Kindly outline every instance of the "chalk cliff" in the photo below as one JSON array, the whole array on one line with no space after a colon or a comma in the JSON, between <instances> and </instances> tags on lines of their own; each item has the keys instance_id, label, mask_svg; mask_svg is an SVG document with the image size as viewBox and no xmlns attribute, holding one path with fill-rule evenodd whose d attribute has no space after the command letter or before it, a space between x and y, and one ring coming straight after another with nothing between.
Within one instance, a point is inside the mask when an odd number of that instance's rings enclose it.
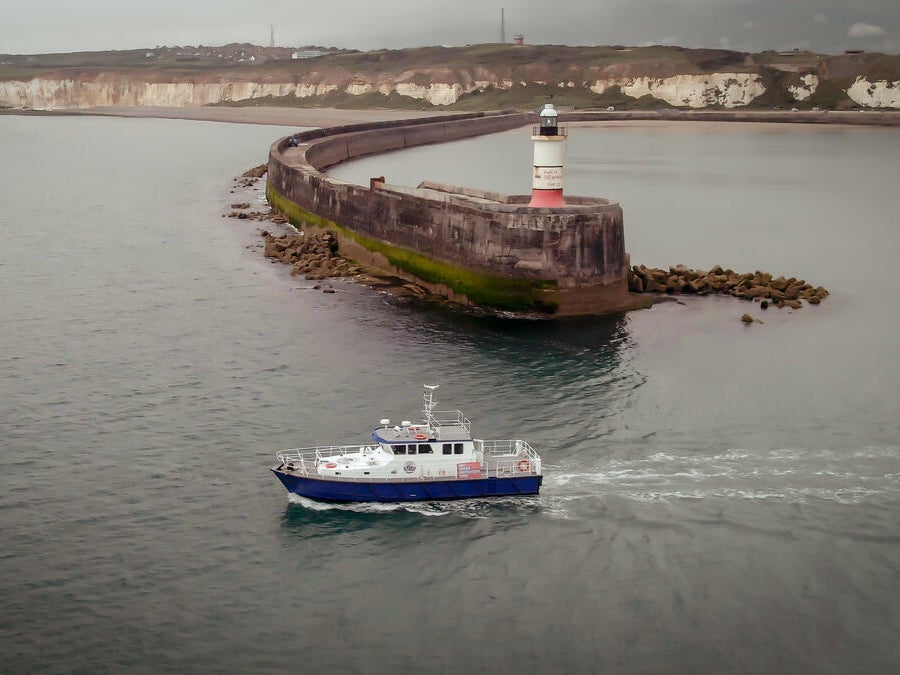
<instances>
[{"instance_id":1,"label":"chalk cliff","mask_svg":"<svg viewBox=\"0 0 900 675\"><path fill-rule=\"evenodd\" d=\"M589 87L593 92L601 94L615 86L619 87L624 94L636 99L648 95L674 106L686 106L692 108L702 108L710 106L719 106L730 108L747 105L766 91L760 75L753 73L712 73L703 75L679 75L663 78L646 77L624 78L609 80L598 80Z\"/></svg>"},{"instance_id":2,"label":"chalk cliff","mask_svg":"<svg viewBox=\"0 0 900 675\"><path fill-rule=\"evenodd\" d=\"M454 105L463 94L486 88L509 89L514 85L510 80L485 80L466 82L434 82L424 85L407 82L377 81L372 82L356 80L348 83L298 82L269 83L263 82L150 82L121 77L106 77L99 81L82 78L15 80L0 82L0 106L39 109L78 108L98 106L198 106L268 97L291 97L302 99L317 97L339 90L351 96L360 96L375 92L387 96L395 94L439 106ZM635 77L574 84L562 83L564 87L585 87L598 94L616 86L626 95L636 99L648 94L671 105L698 108L717 105L728 108L746 105L766 91L758 75L742 73L717 73L708 75L682 75L666 78Z\"/></svg>"},{"instance_id":3,"label":"chalk cliff","mask_svg":"<svg viewBox=\"0 0 900 675\"><path fill-rule=\"evenodd\" d=\"M883 80L872 82L861 76L847 89L847 93L850 98L860 104L868 107L891 108L900 108L900 80L891 81Z\"/></svg>"}]
</instances>

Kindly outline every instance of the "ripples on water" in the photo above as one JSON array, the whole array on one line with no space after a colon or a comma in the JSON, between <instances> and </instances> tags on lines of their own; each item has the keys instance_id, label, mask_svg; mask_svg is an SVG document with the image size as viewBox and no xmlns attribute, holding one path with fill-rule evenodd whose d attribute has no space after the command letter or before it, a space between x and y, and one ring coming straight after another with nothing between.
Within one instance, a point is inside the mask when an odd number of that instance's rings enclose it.
<instances>
[{"instance_id":1,"label":"ripples on water","mask_svg":"<svg viewBox=\"0 0 900 675\"><path fill-rule=\"evenodd\" d=\"M605 160L577 157L575 175L610 182L630 214L646 168L666 177L681 163L680 189L703 191L709 186L690 177L730 171L718 184L766 193L765 209L792 213L759 250L799 257L834 294L821 308L769 314L748 330L737 319L747 306L708 297L600 321L502 321L410 307L369 289L341 281L329 297L243 248L253 242L246 223L220 219L232 176L262 160L276 129L182 122L0 117L0 140L20 162L0 183L5 205L0 222L2 434L0 510L0 671L279 671L394 672L724 672L888 672L900 663L894 641L900 615L900 453L897 283L889 265L862 265L899 249L895 231L884 225L898 209L896 189L869 200L871 186L896 178L897 136L837 131L813 138L735 128L733 142L750 154L739 163L715 153L721 137L596 132ZM354 439L382 416L414 416L423 382L437 382L440 405L464 408L480 437L527 437L545 458L545 484L540 497L406 505L326 505L288 496L266 470L275 448ZM780 163L750 152L755 145L783 154L789 173L838 156L864 174L857 183L778 191ZM693 238L713 223L672 223L651 242L637 217L632 256L687 242L718 263L728 251ZM840 213L849 190L866 202L854 231L821 214ZM444 164L426 159L427 178L460 183L435 172L462 164L448 145ZM751 212L725 233L749 256L743 226L761 214ZM797 215L795 199L826 200L809 216ZM380 173L400 171L385 155ZM498 135L499 156L513 136ZM667 154L668 141L688 156Z\"/></svg>"}]
</instances>

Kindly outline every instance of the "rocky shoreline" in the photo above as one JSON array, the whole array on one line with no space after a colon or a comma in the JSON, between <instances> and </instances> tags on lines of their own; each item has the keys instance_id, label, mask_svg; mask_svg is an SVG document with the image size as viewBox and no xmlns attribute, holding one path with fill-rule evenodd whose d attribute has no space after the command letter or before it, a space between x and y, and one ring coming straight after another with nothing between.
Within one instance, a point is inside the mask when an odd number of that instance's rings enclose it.
<instances>
[{"instance_id":1,"label":"rocky shoreline","mask_svg":"<svg viewBox=\"0 0 900 675\"><path fill-rule=\"evenodd\" d=\"M291 276L302 275L309 280L355 276L364 272L360 266L338 254L338 240L330 230L320 234L309 234L301 232L288 233L278 236L272 234L265 228L258 233L265 239L263 255L275 262L291 265ZM289 226L287 219L271 209L267 211L249 211L252 205L248 202L230 204L232 210L227 217L243 220L266 221L276 225Z\"/></svg>"},{"instance_id":2,"label":"rocky shoreline","mask_svg":"<svg viewBox=\"0 0 900 675\"><path fill-rule=\"evenodd\" d=\"M340 255L338 241L332 232L300 232L283 216L271 208L254 211L251 196L260 191L258 187L260 178L266 174L266 165L260 165L249 170L234 179L235 186L230 193L235 197L247 200L230 204L230 211L222 214L223 218L254 221L269 224L256 231L263 241L261 250L254 246L248 247L259 251L273 263L291 265L291 276L302 276L305 280L317 282L329 279L352 278L366 285L383 291L399 299L408 301L417 300L442 304L439 298L430 295L427 290L407 280L384 274L359 264ZM338 292L333 285L325 283L315 283L310 289L332 294Z\"/></svg>"},{"instance_id":3,"label":"rocky shoreline","mask_svg":"<svg viewBox=\"0 0 900 675\"><path fill-rule=\"evenodd\" d=\"M332 232L326 231L320 234L308 234L304 233L292 234L277 237L264 230L259 233L265 238L264 256L291 266L291 276L303 275L308 280L319 280L355 276L363 272L359 266L338 254L338 241Z\"/></svg>"},{"instance_id":4,"label":"rocky shoreline","mask_svg":"<svg viewBox=\"0 0 900 675\"><path fill-rule=\"evenodd\" d=\"M786 307L799 310L805 302L812 305L819 305L830 293L822 286L814 287L803 279L779 277L758 270L753 273L739 273L717 266L707 271L691 269L681 265L671 267L667 270L640 265L631 267L628 276L629 291L636 293L677 294L689 294L704 296L713 294L726 295L749 301L760 302L760 309L766 309L771 304L779 308Z\"/></svg>"}]
</instances>

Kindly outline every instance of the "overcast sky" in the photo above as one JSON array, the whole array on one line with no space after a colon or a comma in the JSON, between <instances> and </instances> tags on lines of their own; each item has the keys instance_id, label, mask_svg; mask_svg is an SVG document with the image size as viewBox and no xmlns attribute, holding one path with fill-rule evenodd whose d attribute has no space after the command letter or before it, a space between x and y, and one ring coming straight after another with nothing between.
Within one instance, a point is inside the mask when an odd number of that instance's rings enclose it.
<instances>
[{"instance_id":1,"label":"overcast sky","mask_svg":"<svg viewBox=\"0 0 900 675\"><path fill-rule=\"evenodd\" d=\"M696 47L724 47L740 50L806 48L831 54L852 48L897 53L900 46L900 0L441 0L316 0L131 0L0 0L0 53L37 53L197 45L220 45L235 41L268 45L270 24L274 25L277 46L321 45L361 49L394 48L437 44L458 45L500 41L500 7L505 8L507 42L516 33L524 33L527 44L618 45L669 44Z\"/></svg>"}]
</instances>

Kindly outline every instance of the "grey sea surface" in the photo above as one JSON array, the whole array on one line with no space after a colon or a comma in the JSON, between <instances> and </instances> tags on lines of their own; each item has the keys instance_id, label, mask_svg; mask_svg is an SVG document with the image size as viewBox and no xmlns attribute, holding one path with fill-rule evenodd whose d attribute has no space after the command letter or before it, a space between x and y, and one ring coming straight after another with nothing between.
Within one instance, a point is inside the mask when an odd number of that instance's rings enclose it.
<instances>
[{"instance_id":1,"label":"grey sea surface","mask_svg":"<svg viewBox=\"0 0 900 675\"><path fill-rule=\"evenodd\" d=\"M724 125L602 126L570 128L566 191L621 200L633 263L724 267L801 277L833 293L821 306L779 311L725 298L690 298L622 316L574 321L505 321L412 307L353 282L334 282L338 293L326 295L260 256L256 224L226 218L234 175L265 160L269 144L287 129L187 121L0 116L0 205L0 672L543 672L892 672L900 668L900 281L895 262L900 250L900 134L895 130ZM289 498L267 469L276 448L363 440L380 417L415 418L423 383L439 383L439 408L464 408L480 438L525 438L544 455L545 483L540 497L429 504L336 506ZM425 179L517 193L530 190L531 140L526 130L369 158L335 169L335 175L362 183L374 174L408 186ZM764 322L744 327L738 317L748 310ZM264 208L259 188L248 193Z\"/></svg>"}]
</instances>

